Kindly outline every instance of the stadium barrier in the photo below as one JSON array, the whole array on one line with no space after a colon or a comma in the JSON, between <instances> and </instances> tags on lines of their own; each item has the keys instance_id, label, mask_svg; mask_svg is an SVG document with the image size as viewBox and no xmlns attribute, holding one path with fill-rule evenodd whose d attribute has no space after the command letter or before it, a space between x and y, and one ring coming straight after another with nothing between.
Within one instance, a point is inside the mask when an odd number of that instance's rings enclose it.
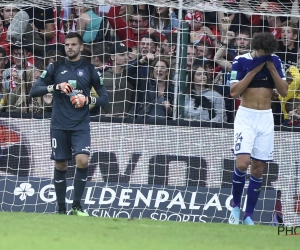
<instances>
[{"instance_id":1,"label":"stadium barrier","mask_svg":"<svg viewBox=\"0 0 300 250\"><path fill-rule=\"evenodd\" d=\"M170 126L142 124L91 122L91 154L89 166L89 179L83 199L86 208L90 214L95 216L130 217L160 219L199 221L224 221L230 208L230 198L231 177L234 164L234 157L231 151L233 139L232 130L224 128ZM52 213L56 211L54 188L52 183L53 173L53 163L50 159L51 150L49 133L50 125L50 120L7 118L1 118L0 198L2 211L20 211ZM263 188L255 214L254 220L258 223L270 224L274 210L277 189L281 191L281 198L283 218L286 225L300 224L300 217L295 208L295 198L299 187L298 158L299 154L297 133L275 131L275 141L274 162L268 163L265 170ZM69 162L68 179L68 190L69 204L72 196L72 184L75 168L75 159Z\"/></svg>"}]
</instances>

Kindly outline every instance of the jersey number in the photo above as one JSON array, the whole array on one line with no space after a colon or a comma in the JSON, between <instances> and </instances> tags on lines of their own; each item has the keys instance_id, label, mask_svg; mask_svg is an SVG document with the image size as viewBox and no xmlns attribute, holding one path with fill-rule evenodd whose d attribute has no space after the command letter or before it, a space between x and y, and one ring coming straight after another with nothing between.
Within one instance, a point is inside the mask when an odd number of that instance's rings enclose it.
<instances>
[{"instance_id":1,"label":"jersey number","mask_svg":"<svg viewBox=\"0 0 300 250\"><path fill-rule=\"evenodd\" d=\"M57 142L55 138L52 138L52 148L57 148Z\"/></svg>"}]
</instances>

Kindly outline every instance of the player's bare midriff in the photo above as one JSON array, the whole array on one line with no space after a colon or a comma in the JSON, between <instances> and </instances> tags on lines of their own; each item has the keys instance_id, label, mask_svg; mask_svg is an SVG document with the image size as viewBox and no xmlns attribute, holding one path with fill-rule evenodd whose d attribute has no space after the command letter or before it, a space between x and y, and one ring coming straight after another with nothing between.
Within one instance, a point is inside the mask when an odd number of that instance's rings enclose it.
<instances>
[{"instance_id":1,"label":"player's bare midriff","mask_svg":"<svg viewBox=\"0 0 300 250\"><path fill-rule=\"evenodd\" d=\"M246 89L242 96L241 101L241 106L252 109L261 110L267 110L271 108L271 99L273 91L273 89L267 88L249 88L247 89Z\"/></svg>"}]
</instances>

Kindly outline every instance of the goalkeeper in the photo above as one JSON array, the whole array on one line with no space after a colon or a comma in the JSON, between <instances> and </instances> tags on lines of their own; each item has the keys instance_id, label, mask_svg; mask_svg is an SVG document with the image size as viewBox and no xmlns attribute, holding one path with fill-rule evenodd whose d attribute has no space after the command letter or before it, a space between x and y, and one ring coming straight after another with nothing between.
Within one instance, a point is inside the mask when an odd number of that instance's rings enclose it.
<instances>
[{"instance_id":1,"label":"goalkeeper","mask_svg":"<svg viewBox=\"0 0 300 250\"><path fill-rule=\"evenodd\" d=\"M62 214L66 214L65 196L66 196L66 172L68 165L68 160L71 160L73 153L75 156L77 166L74 181L74 193L71 214L79 216L88 216L88 213L84 212L80 203L85 187L87 179L88 163L90 152L90 124L89 104L93 104L99 106L106 106L109 102L106 88L104 87L100 72L90 63L80 58L83 47L82 37L76 33L68 33L65 39L65 49L66 57L64 60L50 64L37 80L30 92L31 97L35 97L42 96L48 93L53 93L53 106L50 130L52 151L51 158L55 161L54 176L54 183L58 206L58 213ZM90 91L93 86L99 97L90 97Z\"/></svg>"}]
</instances>

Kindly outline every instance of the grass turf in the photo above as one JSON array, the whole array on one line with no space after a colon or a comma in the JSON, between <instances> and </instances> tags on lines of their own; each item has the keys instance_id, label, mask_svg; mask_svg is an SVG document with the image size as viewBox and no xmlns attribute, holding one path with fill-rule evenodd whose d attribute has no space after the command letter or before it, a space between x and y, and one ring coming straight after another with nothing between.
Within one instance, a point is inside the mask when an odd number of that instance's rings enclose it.
<instances>
[{"instance_id":1,"label":"grass turf","mask_svg":"<svg viewBox=\"0 0 300 250\"><path fill-rule=\"evenodd\" d=\"M182 222L160 221L154 221L149 219L135 220L92 217L82 217L48 214L15 213L3 212L0 215L0 249L29 250L44 249L42 250L53 249L58 250L62 249L66 250L71 249L75 250L79 249L90 250L99 249L112 250L116 249L145 250L149 249L170 250L202 249L209 250L261 249L266 250L286 249L293 250L299 249L300 240L300 236L295 236L289 237L277 235L277 227L263 226L234 226L226 224Z\"/></svg>"}]
</instances>

